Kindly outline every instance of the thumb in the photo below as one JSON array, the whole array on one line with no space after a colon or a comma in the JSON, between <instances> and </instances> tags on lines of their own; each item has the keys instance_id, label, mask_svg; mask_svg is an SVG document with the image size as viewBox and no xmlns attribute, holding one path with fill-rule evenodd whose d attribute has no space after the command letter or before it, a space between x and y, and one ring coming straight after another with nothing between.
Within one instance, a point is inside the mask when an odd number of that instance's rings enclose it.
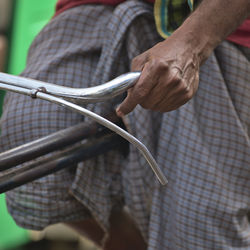
<instances>
[{"instance_id":1,"label":"thumb","mask_svg":"<svg viewBox=\"0 0 250 250\"><path fill-rule=\"evenodd\" d=\"M126 98L124 100L118 107L116 110L116 114L120 117L121 117L129 113L135 108L138 103L136 102L134 98L132 98L130 92L128 92L128 94Z\"/></svg>"}]
</instances>

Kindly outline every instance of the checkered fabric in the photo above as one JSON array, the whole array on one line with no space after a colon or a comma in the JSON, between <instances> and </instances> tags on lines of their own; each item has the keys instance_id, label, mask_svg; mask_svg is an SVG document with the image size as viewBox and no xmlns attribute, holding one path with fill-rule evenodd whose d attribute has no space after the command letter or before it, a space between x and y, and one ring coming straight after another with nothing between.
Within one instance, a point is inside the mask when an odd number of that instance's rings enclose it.
<instances>
[{"instance_id":1,"label":"checkered fabric","mask_svg":"<svg viewBox=\"0 0 250 250\"><path fill-rule=\"evenodd\" d=\"M177 249L250 249L250 230L248 216L250 205L250 100L250 49L239 47L224 41L214 52L201 68L199 90L193 99L177 110L164 114L144 110L139 106L124 119L128 129L150 149L169 181L167 186L160 185L142 156L132 145L126 159L115 151L80 164L76 167L53 174L16 189L7 193L8 209L18 224L26 228L39 229L53 223L88 218L91 213L104 228L108 228L108 217L113 206L127 206L148 244L148 250ZM104 6L83 6L70 9L53 19L39 35L31 46L26 69L22 75L53 83L76 87L86 87L101 83L129 70L131 59L161 40L156 31L151 7L139 1L127 1L115 8ZM1 151L40 137L83 120L84 118L61 107L39 100L35 100L16 94L8 94L5 103L4 113L1 120L2 135L0 141ZM87 108L99 113L113 107L118 99L99 105L87 105Z\"/></svg>"}]
</instances>

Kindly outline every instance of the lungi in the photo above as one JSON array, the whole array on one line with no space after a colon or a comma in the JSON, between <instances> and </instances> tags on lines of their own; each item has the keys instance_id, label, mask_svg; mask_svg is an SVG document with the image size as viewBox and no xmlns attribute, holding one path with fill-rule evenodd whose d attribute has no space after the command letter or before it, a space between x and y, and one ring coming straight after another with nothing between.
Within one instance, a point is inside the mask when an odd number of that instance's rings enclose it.
<instances>
[{"instance_id":1,"label":"lungi","mask_svg":"<svg viewBox=\"0 0 250 250\"><path fill-rule=\"evenodd\" d=\"M17 188L6 193L8 209L18 225L29 229L40 230L53 223L80 220L93 216L105 230L109 227L108 219L113 206L127 207L146 241L149 249L250 249L250 230L248 217L250 202L250 50L225 41L220 44L200 69L200 80L198 92L192 100L177 110L165 114L145 110L139 106L124 119L127 129L148 147L169 180L166 186L160 185L142 156L132 145L128 157L124 158L119 152L113 151ZM93 5L79 6L68 10L52 19L36 38L29 51L26 70L20 75L39 80L72 87L88 87L103 83L125 72L130 71L130 63L133 58L151 47L161 40L156 31L151 5L133 0L124 2L116 7ZM8 93L5 99L4 111L0 122L1 126L0 151L3 151L88 119L54 104L13 93ZM98 113L113 109L123 96L112 101L94 105L90 104L84 107Z\"/></svg>"}]
</instances>

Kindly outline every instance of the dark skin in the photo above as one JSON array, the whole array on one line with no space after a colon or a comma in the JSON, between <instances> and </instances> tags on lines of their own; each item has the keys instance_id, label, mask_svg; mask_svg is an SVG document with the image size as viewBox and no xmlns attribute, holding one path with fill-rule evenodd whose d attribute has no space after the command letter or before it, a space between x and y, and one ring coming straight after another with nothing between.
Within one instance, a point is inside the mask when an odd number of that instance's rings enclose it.
<instances>
[{"instance_id":1,"label":"dark skin","mask_svg":"<svg viewBox=\"0 0 250 250\"><path fill-rule=\"evenodd\" d=\"M128 92L127 97L116 110L118 116L122 116L127 114L133 110L138 104L147 109L163 112L167 112L178 108L190 100L195 94L198 88L199 76L199 69L202 64L208 57L216 46L230 34L250 14L250 0L203 0L202 2L190 17L168 38L164 41L157 44L153 47L135 58L132 62L132 71L143 71L137 83Z\"/></svg>"},{"instance_id":2,"label":"dark skin","mask_svg":"<svg viewBox=\"0 0 250 250\"><path fill-rule=\"evenodd\" d=\"M129 113L139 104L145 109L166 112L177 109L191 99L195 94L198 88L199 76L199 69L202 64L209 56L216 46L240 25L250 14L250 0L203 0L202 2L194 12L171 36L135 58L132 62L132 71L142 71L141 75L134 87L130 88L126 98L116 110L118 116L123 116ZM70 226L74 228L80 233L89 237L99 245L102 245L105 250L119 249L122 250L145 250L147 247L140 233L132 219L121 212L117 211L110 216L110 228L109 237L104 240L104 232L93 218L90 221L70 223Z\"/></svg>"},{"instance_id":3,"label":"dark skin","mask_svg":"<svg viewBox=\"0 0 250 250\"><path fill-rule=\"evenodd\" d=\"M109 218L110 226L107 236L104 231L96 221L92 218L82 221L67 223L66 224L75 230L81 235L86 237L94 242L99 247L104 250L146 250L147 246L144 240L132 218L124 211L113 209Z\"/></svg>"}]
</instances>

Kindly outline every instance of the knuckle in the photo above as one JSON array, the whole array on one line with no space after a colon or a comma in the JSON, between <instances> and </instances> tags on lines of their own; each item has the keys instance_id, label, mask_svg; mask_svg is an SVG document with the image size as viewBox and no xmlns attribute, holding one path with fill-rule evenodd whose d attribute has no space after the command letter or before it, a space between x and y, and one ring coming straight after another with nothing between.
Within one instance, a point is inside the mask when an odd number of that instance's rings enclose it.
<instances>
[{"instance_id":1,"label":"knuckle","mask_svg":"<svg viewBox=\"0 0 250 250\"><path fill-rule=\"evenodd\" d=\"M144 88L139 88L137 92L136 98L137 96L138 101L142 102L144 100L148 93L146 89Z\"/></svg>"},{"instance_id":2,"label":"knuckle","mask_svg":"<svg viewBox=\"0 0 250 250\"><path fill-rule=\"evenodd\" d=\"M142 69L144 64L145 64L147 60L147 56L148 57L146 53L142 53L144 54L141 54L137 56L132 59L131 66L132 70L140 70Z\"/></svg>"},{"instance_id":3,"label":"knuckle","mask_svg":"<svg viewBox=\"0 0 250 250\"><path fill-rule=\"evenodd\" d=\"M139 63L140 61L140 56L135 56L137 57L133 58L132 63L132 65L135 65Z\"/></svg>"},{"instance_id":4,"label":"knuckle","mask_svg":"<svg viewBox=\"0 0 250 250\"><path fill-rule=\"evenodd\" d=\"M169 67L168 63L164 60L162 59L158 59L157 62L157 67L161 70L165 70L169 68Z\"/></svg>"},{"instance_id":5,"label":"knuckle","mask_svg":"<svg viewBox=\"0 0 250 250\"><path fill-rule=\"evenodd\" d=\"M185 94L189 94L190 90L191 89L189 84L185 81L181 80L180 83L180 87L181 91Z\"/></svg>"},{"instance_id":6,"label":"knuckle","mask_svg":"<svg viewBox=\"0 0 250 250\"><path fill-rule=\"evenodd\" d=\"M153 72L157 74L161 75L161 73L166 72L168 69L168 64L161 59L157 58L151 58L147 63L147 67L150 72Z\"/></svg>"},{"instance_id":7,"label":"knuckle","mask_svg":"<svg viewBox=\"0 0 250 250\"><path fill-rule=\"evenodd\" d=\"M172 82L178 85L180 85L181 88L185 87L184 86L183 80L181 76L179 74L175 74L172 79Z\"/></svg>"},{"instance_id":8,"label":"knuckle","mask_svg":"<svg viewBox=\"0 0 250 250\"><path fill-rule=\"evenodd\" d=\"M139 66L140 64L136 61L133 60L131 64L131 71L135 71L139 69L140 67Z\"/></svg>"},{"instance_id":9,"label":"knuckle","mask_svg":"<svg viewBox=\"0 0 250 250\"><path fill-rule=\"evenodd\" d=\"M157 58L156 58L152 60L152 66L160 72L164 72L168 70L169 69L169 65L168 64L165 60Z\"/></svg>"},{"instance_id":10,"label":"knuckle","mask_svg":"<svg viewBox=\"0 0 250 250\"><path fill-rule=\"evenodd\" d=\"M185 93L185 98L187 101L191 99L193 95L193 92L190 90Z\"/></svg>"}]
</instances>

